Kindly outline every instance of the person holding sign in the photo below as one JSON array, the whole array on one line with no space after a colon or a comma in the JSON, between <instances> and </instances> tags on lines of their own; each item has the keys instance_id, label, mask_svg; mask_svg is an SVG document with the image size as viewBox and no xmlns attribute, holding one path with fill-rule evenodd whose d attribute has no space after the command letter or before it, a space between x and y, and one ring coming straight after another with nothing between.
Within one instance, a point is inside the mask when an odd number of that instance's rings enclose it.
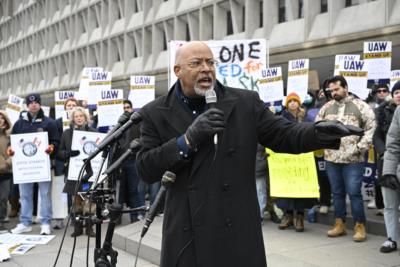
<instances>
[{"instance_id":1,"label":"person holding sign","mask_svg":"<svg viewBox=\"0 0 400 267\"><path fill-rule=\"evenodd\" d=\"M211 50L204 42L195 41L184 44L177 50L174 71L178 79L167 94L145 105L140 111L142 115L141 138L142 147L137 156L137 164L139 175L145 181L151 183L159 181L167 170L176 173L176 181L167 191L165 202L163 232L161 254L161 266L248 266L257 267L266 266L265 250L261 228L260 213L255 186L255 161L257 142L277 152L300 153L323 148L339 148L341 137L355 134L363 134L361 129L351 129L339 122L294 123L273 114L260 99L257 92L226 87L216 80L216 63ZM217 94L213 104L207 105L205 95L207 90L215 90L210 95Z\"/></svg>"},{"instance_id":2,"label":"person holding sign","mask_svg":"<svg viewBox=\"0 0 400 267\"><path fill-rule=\"evenodd\" d=\"M65 170L66 183L63 191L71 196L75 194L75 187L78 181L71 180L67 180L68 174L68 169L69 161L71 157L75 157L79 155L79 150L71 150L71 148L73 133L76 130L82 131L97 132L97 130L89 126L89 115L83 108L79 107L75 107L71 114L71 119L70 128L64 131L61 140L59 148L57 154L57 159L64 161L65 166L64 170ZM75 219L77 215L83 214L89 209L86 204L85 200L83 200L78 194L72 199L75 204L74 214L72 217L74 224L74 231L71 235L71 237L79 236L83 234L83 225L82 221L76 221ZM86 230L86 234L92 237L96 236L93 231L92 226L87 225ZM78 189L79 192L87 190L89 184L83 184L82 188Z\"/></svg>"},{"instance_id":3,"label":"person holding sign","mask_svg":"<svg viewBox=\"0 0 400 267\"><path fill-rule=\"evenodd\" d=\"M338 237L346 234L345 222L346 214L346 193L350 198L352 215L355 223L353 239L356 242L366 241L365 216L361 190L365 158L364 158L372 143L372 137L376 127L374 110L365 102L349 94L349 91L346 79L342 76L335 76L329 80L327 90L333 99L326 103L319 112L316 118L317 122L322 120L337 121L365 129L362 137L356 136L342 137L340 149L336 150L326 149L324 152L326 163L326 168L333 195L333 200L335 216L335 224L333 228L326 233L330 237Z\"/></svg>"},{"instance_id":4,"label":"person holding sign","mask_svg":"<svg viewBox=\"0 0 400 267\"><path fill-rule=\"evenodd\" d=\"M41 99L40 95L36 93L31 93L26 98L26 102L28 110L27 112L22 112L19 119L14 125L12 130L12 134L17 134L41 132L47 132L49 145L45 151L49 155L53 154L59 142L59 137L56 125L54 120L45 116L41 106ZM32 197L33 193L33 183L20 183L19 186L21 206L20 223L10 232L17 234L33 231L31 225L32 223L33 201ZM38 183L41 201L40 204L41 229L40 234L49 235L51 232L50 225L52 217L51 186L51 181L47 181ZM13 148L9 147L8 151L9 155L14 155Z\"/></svg>"}]
</instances>

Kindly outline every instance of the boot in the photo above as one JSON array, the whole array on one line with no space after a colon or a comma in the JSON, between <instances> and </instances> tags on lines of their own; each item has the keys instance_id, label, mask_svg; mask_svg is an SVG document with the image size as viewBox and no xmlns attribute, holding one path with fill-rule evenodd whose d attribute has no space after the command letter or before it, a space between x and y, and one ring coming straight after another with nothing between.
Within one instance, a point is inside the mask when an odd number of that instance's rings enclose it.
<instances>
[{"instance_id":1,"label":"boot","mask_svg":"<svg viewBox=\"0 0 400 267\"><path fill-rule=\"evenodd\" d=\"M366 231L364 223L356 223L355 227L354 228L354 232L355 232L353 236L353 241L358 242L362 242L366 240Z\"/></svg>"},{"instance_id":2,"label":"boot","mask_svg":"<svg viewBox=\"0 0 400 267\"><path fill-rule=\"evenodd\" d=\"M303 232L304 230L304 215L300 214L297 214L295 218L295 224L294 224L296 232Z\"/></svg>"},{"instance_id":3,"label":"boot","mask_svg":"<svg viewBox=\"0 0 400 267\"><path fill-rule=\"evenodd\" d=\"M83 234L83 225L81 221L74 221L74 231L71 235L71 237L77 237Z\"/></svg>"},{"instance_id":4,"label":"boot","mask_svg":"<svg viewBox=\"0 0 400 267\"><path fill-rule=\"evenodd\" d=\"M20 207L19 199L15 197L11 197L10 196L9 201L11 208L11 210L9 212L8 217L13 218L17 217Z\"/></svg>"},{"instance_id":5,"label":"boot","mask_svg":"<svg viewBox=\"0 0 400 267\"><path fill-rule=\"evenodd\" d=\"M334 227L330 230L327 233L328 237L336 237L344 235L346 235L346 230L344 222L341 218L336 218L335 221Z\"/></svg>"},{"instance_id":6,"label":"boot","mask_svg":"<svg viewBox=\"0 0 400 267\"><path fill-rule=\"evenodd\" d=\"M86 221L85 230L86 235L90 237L95 237L95 233L93 229L93 225L88 221Z\"/></svg>"},{"instance_id":7,"label":"boot","mask_svg":"<svg viewBox=\"0 0 400 267\"><path fill-rule=\"evenodd\" d=\"M278 228L282 230L286 229L291 226L293 226L293 215L291 214L285 214L285 215L282 220L278 227Z\"/></svg>"}]
</instances>

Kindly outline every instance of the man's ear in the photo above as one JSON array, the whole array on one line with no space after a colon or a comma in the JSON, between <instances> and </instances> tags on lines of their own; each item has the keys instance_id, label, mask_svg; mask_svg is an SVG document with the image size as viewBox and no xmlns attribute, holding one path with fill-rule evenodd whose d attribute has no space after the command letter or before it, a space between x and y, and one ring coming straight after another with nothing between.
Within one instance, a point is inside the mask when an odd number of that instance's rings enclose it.
<instances>
[{"instance_id":1,"label":"man's ear","mask_svg":"<svg viewBox=\"0 0 400 267\"><path fill-rule=\"evenodd\" d=\"M180 78L181 71L181 67L178 65L174 65L174 72L177 77Z\"/></svg>"}]
</instances>

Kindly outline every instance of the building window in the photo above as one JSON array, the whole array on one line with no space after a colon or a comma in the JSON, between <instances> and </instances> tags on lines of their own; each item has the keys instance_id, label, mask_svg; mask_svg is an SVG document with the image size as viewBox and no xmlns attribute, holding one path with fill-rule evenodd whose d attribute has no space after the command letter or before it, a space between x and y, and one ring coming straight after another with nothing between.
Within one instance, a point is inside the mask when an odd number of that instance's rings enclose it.
<instances>
[{"instance_id":1,"label":"building window","mask_svg":"<svg viewBox=\"0 0 400 267\"><path fill-rule=\"evenodd\" d=\"M328 10L328 0L321 0L321 13L326 13Z\"/></svg>"},{"instance_id":2,"label":"building window","mask_svg":"<svg viewBox=\"0 0 400 267\"><path fill-rule=\"evenodd\" d=\"M186 23L186 39L184 40L189 41L190 41L190 31L188 23Z\"/></svg>"},{"instance_id":3,"label":"building window","mask_svg":"<svg viewBox=\"0 0 400 267\"><path fill-rule=\"evenodd\" d=\"M346 0L345 5L345 7L349 7L352 6L357 5L359 4L359 0Z\"/></svg>"},{"instance_id":4,"label":"building window","mask_svg":"<svg viewBox=\"0 0 400 267\"><path fill-rule=\"evenodd\" d=\"M227 35L230 35L234 33L233 30L232 15L231 11L227 11Z\"/></svg>"},{"instance_id":5,"label":"building window","mask_svg":"<svg viewBox=\"0 0 400 267\"><path fill-rule=\"evenodd\" d=\"M261 1L260 1L259 5L260 4L259 8L260 12L259 17L260 15L259 22L259 27L262 28L263 26L263 2Z\"/></svg>"},{"instance_id":6,"label":"building window","mask_svg":"<svg viewBox=\"0 0 400 267\"><path fill-rule=\"evenodd\" d=\"M278 22L281 23L286 21L285 8L285 0L279 0L278 9Z\"/></svg>"},{"instance_id":7,"label":"building window","mask_svg":"<svg viewBox=\"0 0 400 267\"><path fill-rule=\"evenodd\" d=\"M304 17L304 5L303 0L298 0L298 7L299 5L298 13L298 17L299 19Z\"/></svg>"}]
</instances>

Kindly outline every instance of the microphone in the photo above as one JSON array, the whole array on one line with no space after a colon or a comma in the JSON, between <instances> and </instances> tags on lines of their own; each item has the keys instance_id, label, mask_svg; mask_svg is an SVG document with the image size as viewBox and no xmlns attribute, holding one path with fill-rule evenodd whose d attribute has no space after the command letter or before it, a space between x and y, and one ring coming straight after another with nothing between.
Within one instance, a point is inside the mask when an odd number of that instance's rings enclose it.
<instances>
[{"instance_id":1,"label":"microphone","mask_svg":"<svg viewBox=\"0 0 400 267\"><path fill-rule=\"evenodd\" d=\"M208 89L210 90L206 90L205 94L205 98L206 104L207 104L209 108L214 108L216 107L217 97L216 93L214 89ZM214 144L215 145L219 144L218 143L218 136L216 133L213 138Z\"/></svg>"},{"instance_id":2,"label":"microphone","mask_svg":"<svg viewBox=\"0 0 400 267\"><path fill-rule=\"evenodd\" d=\"M151 223L152 223L157 213L158 207L159 206L161 201L165 196L166 190L168 189L171 184L175 182L176 176L175 174L169 171L166 171L163 175L161 182L161 186L153 203L151 206L146 218L146 220L141 233L141 237L142 239L147 232Z\"/></svg>"},{"instance_id":3,"label":"microphone","mask_svg":"<svg viewBox=\"0 0 400 267\"><path fill-rule=\"evenodd\" d=\"M106 147L121 137L122 134L134 124L135 124L139 123L142 119L141 114L138 112L134 112L126 122L122 124L117 124L111 132L107 135L97 147L93 153L89 155L89 157L84 161L90 161Z\"/></svg>"},{"instance_id":4,"label":"microphone","mask_svg":"<svg viewBox=\"0 0 400 267\"><path fill-rule=\"evenodd\" d=\"M141 144L139 139L137 138L130 142L128 150L123 153L116 161L111 164L103 174L108 175L115 171L118 167L119 168L122 163L132 154L136 152L141 148Z\"/></svg>"}]
</instances>

